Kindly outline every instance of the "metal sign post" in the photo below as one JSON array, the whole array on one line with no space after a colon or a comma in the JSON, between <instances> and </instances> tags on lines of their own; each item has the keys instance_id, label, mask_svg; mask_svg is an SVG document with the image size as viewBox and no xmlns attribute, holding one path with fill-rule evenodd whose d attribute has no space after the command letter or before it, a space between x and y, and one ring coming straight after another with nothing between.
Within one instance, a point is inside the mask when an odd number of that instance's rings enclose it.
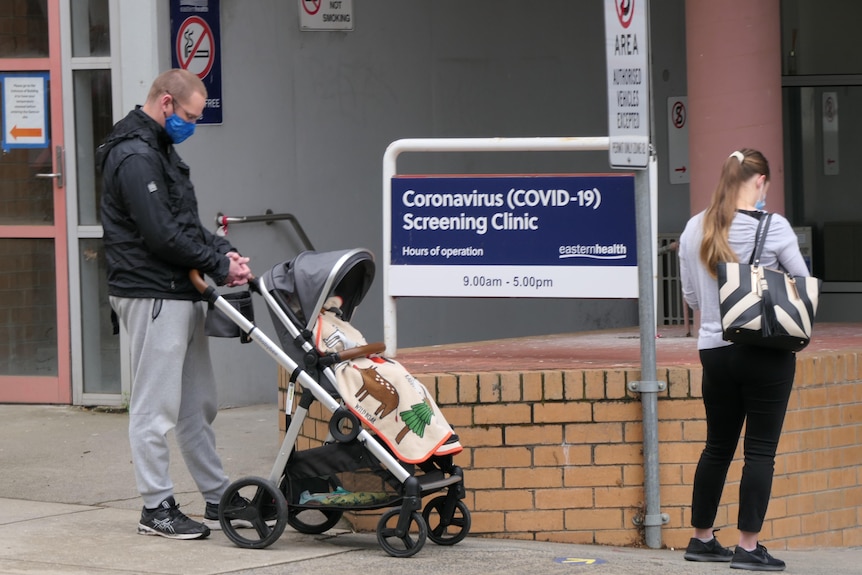
<instances>
[{"instance_id":1,"label":"metal sign post","mask_svg":"<svg viewBox=\"0 0 862 575\"><path fill-rule=\"evenodd\" d=\"M648 0L605 0L605 18L610 149L609 158L611 167L627 169L642 169L654 164L650 141L651 107L648 22L649 10ZM641 345L641 376L645 381L630 382L629 390L641 393L644 429L645 515L635 520L645 528L645 543L652 548L661 548L661 525L670 519L660 512L660 496L658 472L657 395L665 383L656 381L654 272L653 261L657 244L654 233L651 229L650 174L640 171L636 177L636 211L639 267L639 310ZM655 172L654 165L649 172Z\"/></svg>"},{"instance_id":2,"label":"metal sign post","mask_svg":"<svg viewBox=\"0 0 862 575\"><path fill-rule=\"evenodd\" d=\"M646 545L651 548L660 548L662 544L661 526L669 521L669 516L660 512L660 481L659 477L657 413L657 394L666 388L666 382L657 381L656 341L655 291L654 258L657 244L652 227L650 188L651 174L655 173L655 158L652 157L650 170L636 172L636 208L639 286L639 309L641 364L641 381L629 382L628 389L641 395L642 406L644 470L645 514L634 521L644 527Z\"/></svg>"}]
</instances>

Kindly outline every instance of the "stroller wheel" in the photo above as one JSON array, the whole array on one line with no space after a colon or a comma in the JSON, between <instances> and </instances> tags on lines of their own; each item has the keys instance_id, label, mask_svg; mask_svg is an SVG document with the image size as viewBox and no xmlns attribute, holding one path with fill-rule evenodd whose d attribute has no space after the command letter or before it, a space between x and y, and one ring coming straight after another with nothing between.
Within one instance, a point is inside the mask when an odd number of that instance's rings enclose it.
<instances>
[{"instance_id":1,"label":"stroller wheel","mask_svg":"<svg viewBox=\"0 0 862 575\"><path fill-rule=\"evenodd\" d=\"M239 547L251 549L261 549L269 546L281 536L287 524L288 513L286 500L281 492L267 480L256 477L247 477L230 484L222 497L219 507L219 520L224 534ZM247 501L244 506L237 506L236 501ZM252 526L250 529L237 529L241 526ZM257 538L247 536L253 533Z\"/></svg>"},{"instance_id":2,"label":"stroller wheel","mask_svg":"<svg viewBox=\"0 0 862 575\"><path fill-rule=\"evenodd\" d=\"M416 511L411 512L406 526L400 528L402 508L397 507L391 509L382 515L378 523L376 534L378 542L383 549L391 556L398 557L409 557L415 554L424 546L428 533L427 525L421 515Z\"/></svg>"},{"instance_id":3,"label":"stroller wheel","mask_svg":"<svg viewBox=\"0 0 862 575\"><path fill-rule=\"evenodd\" d=\"M297 531L304 534L321 534L335 526L342 518L343 512L339 510L325 509L305 509L288 506L287 523Z\"/></svg>"},{"instance_id":4,"label":"stroller wheel","mask_svg":"<svg viewBox=\"0 0 862 575\"><path fill-rule=\"evenodd\" d=\"M422 515L428 527L428 538L438 545L454 545L464 539L469 532L471 524L471 515L465 503L461 500L455 500L451 510L447 512L446 505L447 496L441 495L428 502L423 511Z\"/></svg>"}]
</instances>

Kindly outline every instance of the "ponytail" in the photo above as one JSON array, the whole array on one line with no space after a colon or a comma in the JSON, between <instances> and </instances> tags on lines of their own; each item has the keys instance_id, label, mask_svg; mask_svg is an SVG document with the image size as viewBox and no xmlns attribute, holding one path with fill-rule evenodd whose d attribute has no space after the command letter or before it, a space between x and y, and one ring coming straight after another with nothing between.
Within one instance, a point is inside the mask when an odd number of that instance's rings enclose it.
<instances>
[{"instance_id":1,"label":"ponytail","mask_svg":"<svg viewBox=\"0 0 862 575\"><path fill-rule=\"evenodd\" d=\"M731 247L728 240L730 227L735 216L739 190L742 184L755 174L763 174L769 180L769 169L768 162L762 154L755 150L744 148L731 154L724 162L718 184L713 194L710 205L705 212L703 223L703 238L700 249L700 259L712 277L716 277L718 262L735 262L739 260Z\"/></svg>"}]
</instances>

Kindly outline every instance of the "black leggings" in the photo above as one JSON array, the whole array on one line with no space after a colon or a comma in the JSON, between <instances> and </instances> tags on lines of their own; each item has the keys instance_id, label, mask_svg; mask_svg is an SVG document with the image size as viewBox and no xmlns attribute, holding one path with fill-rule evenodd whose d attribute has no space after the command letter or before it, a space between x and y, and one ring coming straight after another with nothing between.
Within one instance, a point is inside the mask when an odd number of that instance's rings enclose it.
<instances>
[{"instance_id":1,"label":"black leggings","mask_svg":"<svg viewBox=\"0 0 862 575\"><path fill-rule=\"evenodd\" d=\"M695 474L692 499L692 526L699 529L707 529L713 526L729 467L732 461L744 422L744 463L739 490L739 508L737 526L739 530L757 533L761 530L770 498L774 469L774 461L795 373L795 353L734 344L729 346L699 351L703 370L702 393L706 412L707 432L706 445L700 457Z\"/></svg>"}]
</instances>

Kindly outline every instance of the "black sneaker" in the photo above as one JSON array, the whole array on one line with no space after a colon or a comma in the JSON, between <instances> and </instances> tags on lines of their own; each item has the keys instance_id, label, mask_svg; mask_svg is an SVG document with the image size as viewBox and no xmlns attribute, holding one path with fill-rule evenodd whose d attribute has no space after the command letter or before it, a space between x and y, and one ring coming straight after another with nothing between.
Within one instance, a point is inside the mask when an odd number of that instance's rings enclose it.
<instances>
[{"instance_id":1,"label":"black sneaker","mask_svg":"<svg viewBox=\"0 0 862 575\"><path fill-rule=\"evenodd\" d=\"M138 534L157 535L172 539L199 539L206 538L210 533L210 529L205 525L192 520L180 511L175 499L171 496L161 502L155 510L149 511L144 507L138 527Z\"/></svg>"},{"instance_id":2,"label":"black sneaker","mask_svg":"<svg viewBox=\"0 0 862 575\"><path fill-rule=\"evenodd\" d=\"M250 514L245 512L247 506L250 505L250 501L239 494L235 493L231 500L231 504L225 511L225 516L229 518L234 517L238 514L247 516ZM221 526L218 515L219 507L219 503L211 503L207 502L205 506L205 512L204 516L205 522L211 529L220 530ZM262 503L260 513L265 523L269 524L277 520L277 509L274 503L272 504ZM252 522L247 519L235 518L231 520L231 525L235 528L254 528Z\"/></svg>"},{"instance_id":3,"label":"black sneaker","mask_svg":"<svg viewBox=\"0 0 862 575\"><path fill-rule=\"evenodd\" d=\"M219 503L214 503L206 502L204 518L206 523L211 529L220 530L221 526L219 519ZM231 504L225 511L225 516L228 517L235 513L244 511L250 502L238 493L235 493L231 499ZM235 528L252 528L253 526L249 521L242 519L231 519L231 525Z\"/></svg>"},{"instance_id":4,"label":"black sneaker","mask_svg":"<svg viewBox=\"0 0 862 575\"><path fill-rule=\"evenodd\" d=\"M684 557L686 560L704 562L730 562L733 556L733 552L729 549L722 546L714 536L710 541L705 543L696 538L691 538L686 550Z\"/></svg>"},{"instance_id":5,"label":"black sneaker","mask_svg":"<svg viewBox=\"0 0 862 575\"><path fill-rule=\"evenodd\" d=\"M755 550L751 551L747 551L740 546L736 547L735 551L730 564L730 568L760 571L783 571L785 568L785 562L775 558L769 554L764 546L758 543Z\"/></svg>"}]
</instances>

